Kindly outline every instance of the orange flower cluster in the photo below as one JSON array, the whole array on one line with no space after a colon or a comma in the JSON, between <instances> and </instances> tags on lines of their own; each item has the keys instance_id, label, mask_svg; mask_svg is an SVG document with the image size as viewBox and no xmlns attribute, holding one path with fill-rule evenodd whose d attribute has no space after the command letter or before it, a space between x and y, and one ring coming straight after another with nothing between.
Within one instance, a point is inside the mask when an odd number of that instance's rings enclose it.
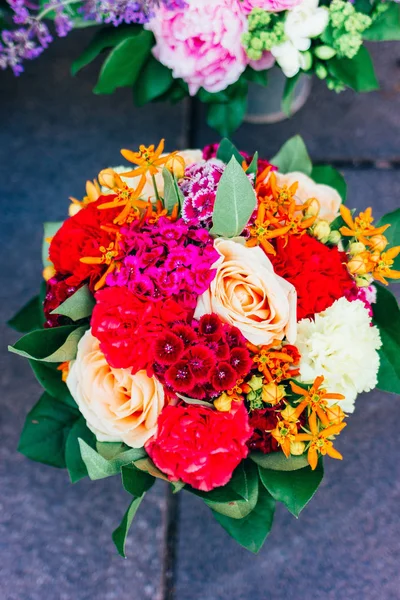
<instances>
[{"instance_id":1,"label":"orange flower cluster","mask_svg":"<svg viewBox=\"0 0 400 600\"><path fill-rule=\"evenodd\" d=\"M372 208L368 208L353 219L351 211L342 204L340 208L341 215L346 225L340 228L340 232L343 236L353 238L353 242L349 245L350 258L347 267L350 273L355 279L358 286L369 285L374 279L386 285L388 284L386 278L396 279L400 279L400 271L392 269L395 258L400 254L400 246L393 247L388 250L385 250L388 244L388 240L383 234L390 226L389 224L378 227L373 226Z\"/></svg>"},{"instance_id":2,"label":"orange flower cluster","mask_svg":"<svg viewBox=\"0 0 400 600\"><path fill-rule=\"evenodd\" d=\"M270 165L257 178L255 187L259 203L255 222L250 228L250 238L247 242L247 246L252 247L260 245L267 254L275 255L276 251L270 240L280 237L286 239L293 234L301 235L314 224L319 212L319 203L315 198L311 198L303 204L296 204L295 195L299 184L295 183L290 186L278 186L275 174L270 172Z\"/></svg>"}]
</instances>

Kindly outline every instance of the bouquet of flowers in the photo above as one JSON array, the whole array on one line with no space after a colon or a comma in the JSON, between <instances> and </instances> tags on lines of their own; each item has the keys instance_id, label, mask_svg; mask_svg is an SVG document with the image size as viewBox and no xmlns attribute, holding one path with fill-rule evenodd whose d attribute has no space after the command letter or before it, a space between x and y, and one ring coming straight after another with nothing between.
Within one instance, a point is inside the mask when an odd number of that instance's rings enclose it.
<instances>
[{"instance_id":1,"label":"bouquet of flowers","mask_svg":"<svg viewBox=\"0 0 400 600\"><path fill-rule=\"evenodd\" d=\"M224 0L218 2L207 0L48 0L40 3L40 10L35 12L26 0L6 0L17 28L9 30L6 19L0 42L0 68L11 67L17 75L23 70L22 60L36 58L51 41L52 37L43 19L53 17L58 36L65 36L71 28L102 23L107 25L96 33L90 45L74 63L72 69L74 74L102 53L107 52L94 92L107 95L124 86L133 87L135 102L139 105L158 100L178 101L188 95L195 96L208 105L208 123L223 135L228 135L240 125L246 112L248 83L253 81L265 87L268 82L268 70L275 64L282 70L287 80L282 102L283 111L289 115L296 86L301 74L313 74L325 81L330 90L340 91L347 86L361 92L377 89L378 85L369 53L363 44L364 40L400 40L400 5L390 0Z\"/></svg>"},{"instance_id":2,"label":"bouquet of flowers","mask_svg":"<svg viewBox=\"0 0 400 600\"><path fill-rule=\"evenodd\" d=\"M68 469L72 483L88 475L92 480L120 474L123 486L132 498L126 514L112 537L123 556L125 539L135 512L157 477L170 482L175 492L182 489L201 497L227 532L250 551L259 551L271 527L276 500L297 516L321 484L324 457L343 459L335 445L359 393L376 388L400 393L400 310L386 280L400 278L400 270L395 270L400 248L393 245L399 232L400 208L375 223L369 207L358 215L344 204L346 186L340 174L330 167L313 166L301 138L295 136L270 161L240 152L226 139L203 150L163 153L163 141L157 146L140 146L139 151L121 150L127 165L103 170L96 179L87 183L84 200L73 199L64 223L46 223L43 250L45 283L39 296L31 300L9 323L26 334L9 349L27 358L45 391L27 417L18 449L33 460Z\"/></svg>"}]
</instances>

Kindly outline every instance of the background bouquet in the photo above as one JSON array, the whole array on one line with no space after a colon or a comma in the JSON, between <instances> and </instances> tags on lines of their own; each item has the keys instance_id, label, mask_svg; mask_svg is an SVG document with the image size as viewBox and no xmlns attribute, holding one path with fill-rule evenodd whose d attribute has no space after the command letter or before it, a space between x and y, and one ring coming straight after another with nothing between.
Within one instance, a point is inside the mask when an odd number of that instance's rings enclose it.
<instances>
[{"instance_id":1,"label":"background bouquet","mask_svg":"<svg viewBox=\"0 0 400 600\"><path fill-rule=\"evenodd\" d=\"M249 550L258 551L271 528L275 503L280 500L296 517L315 492L323 477L323 457L343 458L333 444L353 409L357 394L375 388L400 393L400 312L394 296L386 289L387 278L400 278L396 263L400 248L393 245L400 221L399 209L374 224L370 208L356 216L342 203L347 191L341 175L329 167L313 167L302 140L297 136L285 144L271 162L242 154L227 140L203 150L163 153L163 144L121 152L126 160L136 166L101 170L98 179L88 183L83 201L73 200L65 223L46 223L43 252L45 284L41 293L17 314L10 324L27 334L9 349L27 358L45 391L27 418L18 449L32 459L67 469L73 482L87 475L93 480L121 473L123 486L133 498L113 538L121 555L134 514L157 477L170 481L175 492L184 489L201 497L227 532Z\"/></svg>"},{"instance_id":2,"label":"background bouquet","mask_svg":"<svg viewBox=\"0 0 400 600\"><path fill-rule=\"evenodd\" d=\"M72 28L100 24L110 25L98 30L85 52L74 62L72 70L74 74L101 54L107 52L94 92L100 94L110 94L120 87L133 87L134 99L138 105L157 100L178 101L188 95L197 97L208 105L208 123L225 136L240 126L246 112L249 81L267 86L269 69L276 64L287 78L283 99L283 110L289 114L297 82L302 73L313 74L325 81L330 89L340 91L348 86L360 92L377 89L378 85L368 51L363 44L364 40L380 41L400 39L400 8L397 2L377 0L321 0L224 0L218 3L207 0L163 0L153 1L113 0L53 0L40 3L40 10L36 11L24 0L6 0L5 6L0 58L0 68L12 68L17 75L23 70L22 60L36 58L53 39L43 19L53 17L58 36L65 36ZM9 29L9 21L14 21L16 28Z\"/></svg>"}]
</instances>

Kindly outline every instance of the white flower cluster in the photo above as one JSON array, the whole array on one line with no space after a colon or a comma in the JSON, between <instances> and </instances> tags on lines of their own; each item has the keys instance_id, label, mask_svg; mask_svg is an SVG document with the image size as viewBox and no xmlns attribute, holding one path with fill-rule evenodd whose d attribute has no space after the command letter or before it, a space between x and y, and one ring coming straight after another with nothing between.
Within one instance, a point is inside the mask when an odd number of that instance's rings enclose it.
<instances>
[{"instance_id":1,"label":"white flower cluster","mask_svg":"<svg viewBox=\"0 0 400 600\"><path fill-rule=\"evenodd\" d=\"M377 375L379 368L379 356L377 351L382 345L378 328L371 325L371 319L363 302L359 300L349 301L343 297L338 300L329 308L315 316L315 320L303 319L298 324L298 335L296 344L301 354L300 373L300 381L308 383L313 382L318 375L323 375L325 379L324 384L329 392L336 392L344 395L346 400L340 401L341 408L346 412L354 412L354 404L357 394L372 390L377 384Z\"/></svg>"}]
</instances>

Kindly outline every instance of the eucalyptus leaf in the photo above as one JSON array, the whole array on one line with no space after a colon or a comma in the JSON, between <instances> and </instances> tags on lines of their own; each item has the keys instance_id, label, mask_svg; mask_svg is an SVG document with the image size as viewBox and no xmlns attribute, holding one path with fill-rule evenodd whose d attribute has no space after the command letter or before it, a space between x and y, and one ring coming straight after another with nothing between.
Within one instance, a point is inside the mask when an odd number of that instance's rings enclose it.
<instances>
[{"instance_id":1,"label":"eucalyptus leaf","mask_svg":"<svg viewBox=\"0 0 400 600\"><path fill-rule=\"evenodd\" d=\"M303 454L299 456L291 456L288 458L280 451L267 454L257 452L254 452L249 455L250 459L260 466L264 468L279 471L292 471L301 469L308 465L307 456Z\"/></svg>"},{"instance_id":2,"label":"eucalyptus leaf","mask_svg":"<svg viewBox=\"0 0 400 600\"><path fill-rule=\"evenodd\" d=\"M312 163L303 140L298 134L287 141L282 147L276 155L272 158L270 162L279 169L280 172L284 174L290 172L299 171L310 176L312 171Z\"/></svg>"},{"instance_id":3,"label":"eucalyptus leaf","mask_svg":"<svg viewBox=\"0 0 400 600\"><path fill-rule=\"evenodd\" d=\"M78 342L87 328L87 326L76 327L75 325L66 325L66 326L51 328L40 330L35 330L29 333L16 342L14 346L8 346L9 351L20 355L29 359L47 362L63 362L73 360L76 356Z\"/></svg>"},{"instance_id":4,"label":"eucalyptus leaf","mask_svg":"<svg viewBox=\"0 0 400 600\"><path fill-rule=\"evenodd\" d=\"M177 393L175 394L187 404L197 405L202 406L213 409L213 404L209 402L197 399L190 398L181 394Z\"/></svg>"},{"instance_id":5,"label":"eucalyptus leaf","mask_svg":"<svg viewBox=\"0 0 400 600\"><path fill-rule=\"evenodd\" d=\"M86 424L85 418L81 416L73 425L69 432L66 440L65 455L66 466L72 483L74 483L87 476L88 474L86 466L81 456L79 442L79 438L84 440L90 447L94 448L96 437L89 429Z\"/></svg>"},{"instance_id":6,"label":"eucalyptus leaf","mask_svg":"<svg viewBox=\"0 0 400 600\"><path fill-rule=\"evenodd\" d=\"M132 448L115 456L113 459L108 460L99 454L82 439L79 437L79 442L82 459L86 466L90 479L95 480L104 478L118 474L121 470L122 466L130 464L136 460L143 456L144 452L143 448L137 449Z\"/></svg>"},{"instance_id":7,"label":"eucalyptus leaf","mask_svg":"<svg viewBox=\"0 0 400 600\"><path fill-rule=\"evenodd\" d=\"M173 174L165 166L162 170L162 174L164 182L164 202L165 206L169 213L171 213L175 205L182 206L184 198L182 193Z\"/></svg>"},{"instance_id":8,"label":"eucalyptus leaf","mask_svg":"<svg viewBox=\"0 0 400 600\"><path fill-rule=\"evenodd\" d=\"M59 402L45 392L38 402L28 414L23 428L18 447L19 452L33 460L39 462L60 468L65 468L65 448L66 442L69 432L76 421L79 417L79 413L75 410Z\"/></svg>"},{"instance_id":9,"label":"eucalyptus leaf","mask_svg":"<svg viewBox=\"0 0 400 600\"><path fill-rule=\"evenodd\" d=\"M175 482L170 481L166 475L162 471L158 469L150 458L149 456L144 457L134 461L134 466L138 469L158 479L161 479L171 484L175 492L179 491L185 486L184 482L179 481Z\"/></svg>"},{"instance_id":10,"label":"eucalyptus leaf","mask_svg":"<svg viewBox=\"0 0 400 600\"><path fill-rule=\"evenodd\" d=\"M216 512L212 512L215 518L228 533L232 537L241 545L253 553L257 553L261 548L272 526L275 507L275 501L263 485L260 484L257 504L254 508L247 516L242 519L234 519Z\"/></svg>"},{"instance_id":11,"label":"eucalyptus leaf","mask_svg":"<svg viewBox=\"0 0 400 600\"><path fill-rule=\"evenodd\" d=\"M91 316L95 303L94 298L86 284L79 289L55 309L50 313L53 314L62 315L68 317L74 321L76 321Z\"/></svg>"},{"instance_id":12,"label":"eucalyptus leaf","mask_svg":"<svg viewBox=\"0 0 400 600\"><path fill-rule=\"evenodd\" d=\"M314 471L309 466L293 471L281 471L266 469L259 467L259 472L261 481L265 487L275 500L283 503L294 516L298 517L301 511L310 500L315 493L323 478L323 465L321 460Z\"/></svg>"},{"instance_id":13,"label":"eucalyptus leaf","mask_svg":"<svg viewBox=\"0 0 400 600\"><path fill-rule=\"evenodd\" d=\"M243 169L234 156L232 156L222 175L218 185L213 213L213 224L210 233L215 236L220 236L228 238L238 236L246 226L256 206L256 197L254 189Z\"/></svg>"},{"instance_id":14,"label":"eucalyptus leaf","mask_svg":"<svg viewBox=\"0 0 400 600\"><path fill-rule=\"evenodd\" d=\"M126 559L125 549L126 539L131 525L134 517L143 499L144 495L133 499L130 504L124 516L120 525L113 531L112 538L117 549L119 554Z\"/></svg>"}]
</instances>

